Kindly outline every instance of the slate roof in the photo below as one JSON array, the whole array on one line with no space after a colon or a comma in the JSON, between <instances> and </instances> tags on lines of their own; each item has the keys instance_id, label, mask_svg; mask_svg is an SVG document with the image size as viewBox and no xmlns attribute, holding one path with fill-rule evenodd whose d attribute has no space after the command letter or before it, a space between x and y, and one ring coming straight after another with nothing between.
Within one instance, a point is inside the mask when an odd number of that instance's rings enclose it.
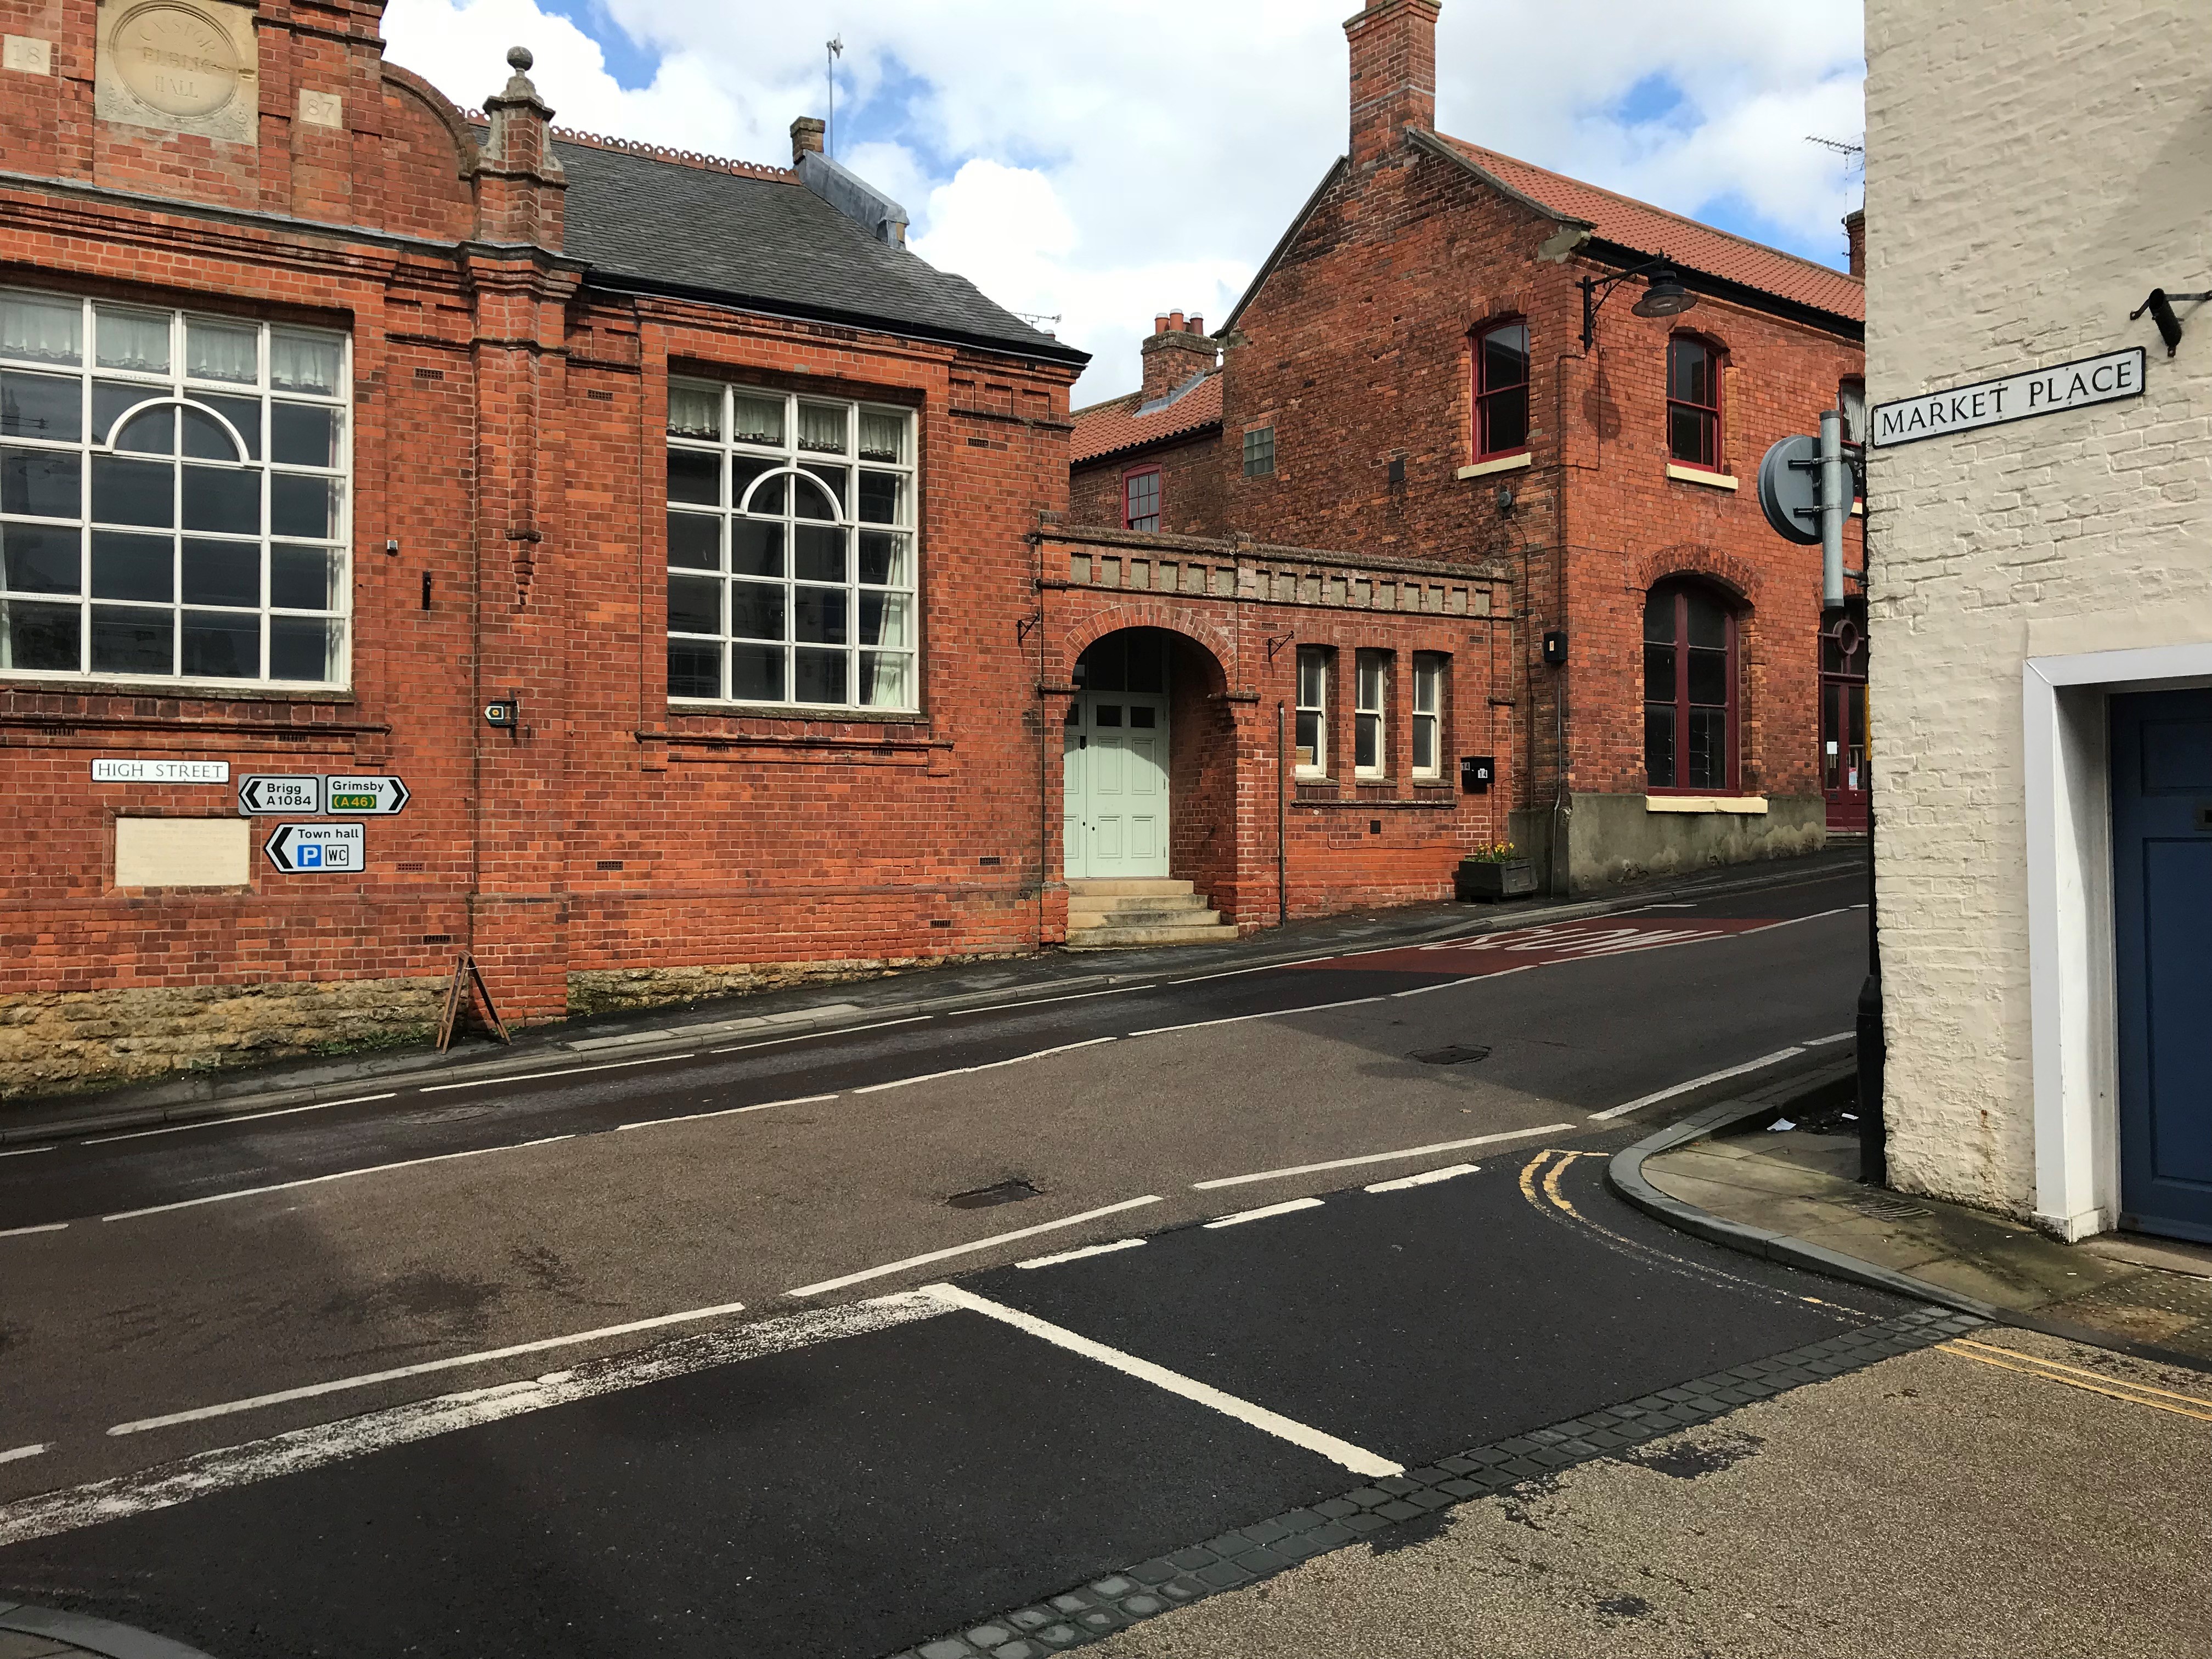
<instances>
[{"instance_id":1,"label":"slate roof","mask_svg":"<svg viewBox=\"0 0 2212 1659\"><path fill-rule=\"evenodd\" d=\"M1082 364L1087 355L1033 328L988 298L967 279L937 270L906 250L880 242L786 173L743 173L556 138L553 148L567 175L565 251L593 267L589 280L607 287L638 288L726 300L773 313L858 325L884 324L897 331L1006 349L1042 359Z\"/></svg>"},{"instance_id":2,"label":"slate roof","mask_svg":"<svg viewBox=\"0 0 2212 1659\"><path fill-rule=\"evenodd\" d=\"M1445 137L1442 142L1484 173L1561 216L1590 223L1597 238L1655 257L1662 254L1677 265L1862 323L1865 315L1864 283L1859 278L1462 140Z\"/></svg>"},{"instance_id":3,"label":"slate roof","mask_svg":"<svg viewBox=\"0 0 2212 1659\"><path fill-rule=\"evenodd\" d=\"M1148 414L1140 414L1142 392L1133 393L1074 411L1071 418L1074 426L1070 462L1076 466L1108 456L1219 425L1223 416L1223 382L1218 368L1207 372L1198 383Z\"/></svg>"}]
</instances>

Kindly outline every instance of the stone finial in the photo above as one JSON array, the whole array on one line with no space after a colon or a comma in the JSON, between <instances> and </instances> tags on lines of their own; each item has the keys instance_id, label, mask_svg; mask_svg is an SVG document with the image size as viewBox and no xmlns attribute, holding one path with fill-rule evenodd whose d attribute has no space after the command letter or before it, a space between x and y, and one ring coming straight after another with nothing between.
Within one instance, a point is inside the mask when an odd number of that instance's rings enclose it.
<instances>
[{"instance_id":1,"label":"stone finial","mask_svg":"<svg viewBox=\"0 0 2212 1659\"><path fill-rule=\"evenodd\" d=\"M526 46L517 46L507 52L506 59L514 72L503 90L501 97L511 100L538 100L538 92L526 73L534 64L534 56Z\"/></svg>"}]
</instances>

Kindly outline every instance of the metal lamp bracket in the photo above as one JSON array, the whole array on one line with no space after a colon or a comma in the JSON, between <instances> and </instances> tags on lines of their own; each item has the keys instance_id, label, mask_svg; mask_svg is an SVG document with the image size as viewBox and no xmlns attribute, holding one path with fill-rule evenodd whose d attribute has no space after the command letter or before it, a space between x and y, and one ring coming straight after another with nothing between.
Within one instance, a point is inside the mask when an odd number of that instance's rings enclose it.
<instances>
[{"instance_id":1,"label":"metal lamp bracket","mask_svg":"<svg viewBox=\"0 0 2212 1659\"><path fill-rule=\"evenodd\" d=\"M2166 346L2169 358L2174 357L2183 337L2183 325L2172 309L2173 302L2202 303L2212 300L2212 292L2170 294L2162 289L2154 289L2143 304L2130 313L2130 322L2140 319L2147 310L2150 313Z\"/></svg>"}]
</instances>

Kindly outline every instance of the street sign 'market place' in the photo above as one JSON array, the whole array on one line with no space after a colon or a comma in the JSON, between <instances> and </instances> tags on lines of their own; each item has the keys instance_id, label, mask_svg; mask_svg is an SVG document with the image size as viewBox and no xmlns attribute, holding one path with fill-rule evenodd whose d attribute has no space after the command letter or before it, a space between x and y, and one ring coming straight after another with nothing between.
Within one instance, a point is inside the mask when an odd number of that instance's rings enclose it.
<instances>
[{"instance_id":1,"label":"street sign 'market place'","mask_svg":"<svg viewBox=\"0 0 2212 1659\"><path fill-rule=\"evenodd\" d=\"M1871 446L1887 447L2143 395L2147 352L2140 346L2085 360L1875 406L1871 413Z\"/></svg>"}]
</instances>

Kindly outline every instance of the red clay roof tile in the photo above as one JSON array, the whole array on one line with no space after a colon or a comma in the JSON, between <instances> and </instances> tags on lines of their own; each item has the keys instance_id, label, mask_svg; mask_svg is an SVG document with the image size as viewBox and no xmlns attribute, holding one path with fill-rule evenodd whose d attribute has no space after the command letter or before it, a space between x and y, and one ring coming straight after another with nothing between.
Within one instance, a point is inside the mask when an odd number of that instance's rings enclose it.
<instances>
[{"instance_id":1,"label":"red clay roof tile","mask_svg":"<svg viewBox=\"0 0 2212 1659\"><path fill-rule=\"evenodd\" d=\"M1204 381L1166 407L1146 416L1138 416L1142 394L1133 394L1075 411L1071 465L1079 465L1130 448L1194 432L1219 422L1223 414L1222 376L1218 369L1208 374Z\"/></svg>"}]
</instances>

